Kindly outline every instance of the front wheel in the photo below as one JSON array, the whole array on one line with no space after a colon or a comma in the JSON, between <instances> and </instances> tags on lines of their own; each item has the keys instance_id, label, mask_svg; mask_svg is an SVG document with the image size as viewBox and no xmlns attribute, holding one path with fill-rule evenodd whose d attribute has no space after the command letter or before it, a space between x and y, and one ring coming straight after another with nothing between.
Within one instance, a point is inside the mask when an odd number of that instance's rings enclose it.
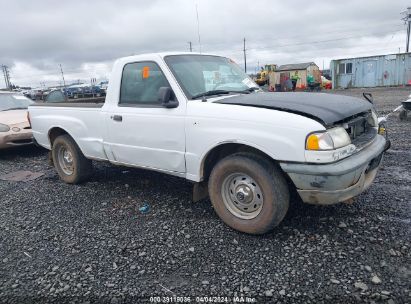
<instances>
[{"instance_id":1,"label":"front wheel","mask_svg":"<svg viewBox=\"0 0 411 304\"><path fill-rule=\"evenodd\" d=\"M218 163L214 168L211 173L209 181L209 192L212 204L219 217L229 226L242 232L253 234L262 234L268 232L280 223L286 215L289 204L289 190L285 178L280 170L269 162L263 159L258 157L239 155L234 155L225 158Z\"/></svg>"},{"instance_id":2,"label":"front wheel","mask_svg":"<svg viewBox=\"0 0 411 304\"><path fill-rule=\"evenodd\" d=\"M76 184L84 181L91 175L92 171L92 164L91 160L87 159L83 154L73 139L68 135L61 135L56 138L53 143L52 154L53 162L58 173L61 179L65 182L71 184Z\"/></svg>"}]
</instances>

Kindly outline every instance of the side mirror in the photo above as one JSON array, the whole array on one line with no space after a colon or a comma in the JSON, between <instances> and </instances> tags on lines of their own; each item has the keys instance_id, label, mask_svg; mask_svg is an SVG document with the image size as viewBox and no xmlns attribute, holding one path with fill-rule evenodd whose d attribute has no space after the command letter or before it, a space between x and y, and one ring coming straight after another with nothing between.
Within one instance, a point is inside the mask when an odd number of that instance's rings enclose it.
<instances>
[{"instance_id":1,"label":"side mirror","mask_svg":"<svg viewBox=\"0 0 411 304\"><path fill-rule=\"evenodd\" d=\"M171 88L169 87L160 87L158 91L158 100L162 105L163 107L168 108L174 108L178 107L179 104L177 100L172 100L173 93Z\"/></svg>"}]
</instances>

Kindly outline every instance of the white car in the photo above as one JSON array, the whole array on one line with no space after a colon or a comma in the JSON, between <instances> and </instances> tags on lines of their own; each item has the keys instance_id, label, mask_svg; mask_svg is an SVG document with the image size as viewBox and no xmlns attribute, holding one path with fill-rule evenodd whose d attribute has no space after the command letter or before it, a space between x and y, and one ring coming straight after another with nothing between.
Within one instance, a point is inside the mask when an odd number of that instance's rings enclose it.
<instances>
[{"instance_id":1,"label":"white car","mask_svg":"<svg viewBox=\"0 0 411 304\"><path fill-rule=\"evenodd\" d=\"M90 176L93 160L108 161L114 164L150 169L185 178L194 183L194 198L201 198L208 193L216 212L225 223L238 230L254 234L265 233L280 223L288 210L290 191L294 188L305 203L326 205L345 201L363 192L374 180L384 152L385 138L378 134L378 122L372 104L362 99L336 95L303 93L265 93L230 59L218 56L187 53L160 53L121 58L114 63L105 102L98 104L63 103L34 105L29 108L34 137L38 144L51 150L56 170L66 183L80 183Z\"/></svg>"},{"instance_id":2,"label":"white car","mask_svg":"<svg viewBox=\"0 0 411 304\"><path fill-rule=\"evenodd\" d=\"M29 104L30 105L35 103L22 94L17 92L4 91L0 91L0 149L3 149L32 144L32 131L27 117L28 109Z\"/></svg>"}]
</instances>

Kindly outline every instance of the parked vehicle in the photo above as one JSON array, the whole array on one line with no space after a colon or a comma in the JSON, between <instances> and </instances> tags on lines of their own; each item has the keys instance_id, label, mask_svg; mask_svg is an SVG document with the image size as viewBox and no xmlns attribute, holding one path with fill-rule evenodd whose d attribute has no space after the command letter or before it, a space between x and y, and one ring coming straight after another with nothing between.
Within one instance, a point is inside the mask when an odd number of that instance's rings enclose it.
<instances>
[{"instance_id":1,"label":"parked vehicle","mask_svg":"<svg viewBox=\"0 0 411 304\"><path fill-rule=\"evenodd\" d=\"M107 91L108 85L108 81L101 81L99 84L99 85L102 90Z\"/></svg>"},{"instance_id":2,"label":"parked vehicle","mask_svg":"<svg viewBox=\"0 0 411 304\"><path fill-rule=\"evenodd\" d=\"M82 84L78 84L76 85L72 85L67 87L62 90L65 95L70 99L84 98L89 97L99 97L104 96L106 95L106 91L99 86L95 85Z\"/></svg>"},{"instance_id":3,"label":"parked vehicle","mask_svg":"<svg viewBox=\"0 0 411 304\"><path fill-rule=\"evenodd\" d=\"M401 107L397 108L397 111L401 111L399 113L399 119L402 120L406 120L408 115L408 111L411 111L411 95L409 95L407 100L403 101L401 105Z\"/></svg>"},{"instance_id":4,"label":"parked vehicle","mask_svg":"<svg viewBox=\"0 0 411 304\"><path fill-rule=\"evenodd\" d=\"M105 91L103 90L98 86L92 85L94 86L87 86L83 88L83 91L84 97L98 97L103 96L105 95Z\"/></svg>"},{"instance_id":5,"label":"parked vehicle","mask_svg":"<svg viewBox=\"0 0 411 304\"><path fill-rule=\"evenodd\" d=\"M31 90L26 90L22 92L23 95L30 99L31 99Z\"/></svg>"},{"instance_id":6,"label":"parked vehicle","mask_svg":"<svg viewBox=\"0 0 411 304\"><path fill-rule=\"evenodd\" d=\"M232 60L218 56L187 53L168 53L164 54L150 54L121 58L114 63L105 103L95 104L64 103L57 105L47 103L30 106L29 111L35 139L39 145L51 150L55 168L63 181L74 184L87 180L92 171L92 160L108 161L114 164L150 169L185 178L194 182L193 199L197 200L209 196L216 212L227 225L240 231L255 234L265 233L280 223L289 209L290 193L294 188L305 203L327 205L348 200L366 190L375 178L382 159L386 139L378 133L378 120L372 104L362 99L336 95L302 93L264 93Z\"/></svg>"},{"instance_id":7,"label":"parked vehicle","mask_svg":"<svg viewBox=\"0 0 411 304\"><path fill-rule=\"evenodd\" d=\"M8 148L30 144L32 144L32 131L27 118L27 107L30 105L35 103L22 94L15 92L0 91L0 149Z\"/></svg>"},{"instance_id":8,"label":"parked vehicle","mask_svg":"<svg viewBox=\"0 0 411 304\"><path fill-rule=\"evenodd\" d=\"M400 120L406 120L408 115L407 113L409 113L406 111L411 111L411 100L407 100L402 102L403 109L401 111L399 115Z\"/></svg>"},{"instance_id":9,"label":"parked vehicle","mask_svg":"<svg viewBox=\"0 0 411 304\"><path fill-rule=\"evenodd\" d=\"M69 98L71 98L75 99L84 97L84 95L83 88L88 85L83 84L79 84L77 85L72 85L67 87L63 89L63 93Z\"/></svg>"},{"instance_id":10,"label":"parked vehicle","mask_svg":"<svg viewBox=\"0 0 411 304\"><path fill-rule=\"evenodd\" d=\"M257 77L255 81L258 85L263 86L269 83L269 75L270 73L275 71L277 67L277 65L275 64L267 64L257 73Z\"/></svg>"},{"instance_id":11,"label":"parked vehicle","mask_svg":"<svg viewBox=\"0 0 411 304\"><path fill-rule=\"evenodd\" d=\"M25 96L35 101L38 100L43 100L46 95L48 94L48 90L43 88L33 88L35 89L31 89Z\"/></svg>"},{"instance_id":12,"label":"parked vehicle","mask_svg":"<svg viewBox=\"0 0 411 304\"><path fill-rule=\"evenodd\" d=\"M81 95L81 97L86 96L83 98L78 98L70 100L69 100L68 96L64 93L64 90L58 89L51 91L47 96L44 101L46 103L63 103L67 102L86 103L96 103L104 101L104 97L93 95L85 94Z\"/></svg>"},{"instance_id":13,"label":"parked vehicle","mask_svg":"<svg viewBox=\"0 0 411 304\"><path fill-rule=\"evenodd\" d=\"M408 111L411 111L411 93L406 100L401 102L401 105L395 108L395 109L384 116L383 117L379 117L379 122L381 122L381 124L385 124L387 121L388 117L392 115L397 112L398 112L398 117L400 121L407 120L408 116ZM368 93L364 93L362 94L366 94Z\"/></svg>"}]
</instances>

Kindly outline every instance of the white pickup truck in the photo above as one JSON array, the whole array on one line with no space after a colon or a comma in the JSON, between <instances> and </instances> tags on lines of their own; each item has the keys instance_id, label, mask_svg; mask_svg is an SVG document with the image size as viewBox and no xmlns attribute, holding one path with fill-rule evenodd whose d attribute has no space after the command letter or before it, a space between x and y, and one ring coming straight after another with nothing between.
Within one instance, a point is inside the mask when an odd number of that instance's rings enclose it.
<instances>
[{"instance_id":1,"label":"white pickup truck","mask_svg":"<svg viewBox=\"0 0 411 304\"><path fill-rule=\"evenodd\" d=\"M372 104L362 99L318 93L265 93L231 60L224 57L189 53L163 53L134 56L118 59L114 65L106 98L104 103L60 103L30 105L29 114L35 140L40 145L52 151L52 158L59 176L67 183L79 183L89 178L92 168L92 160L159 171L194 181L194 198L202 198L207 192L216 212L225 223L233 228L247 233L260 234L270 230L281 222L289 208L290 192L296 190L303 202L314 204L332 204L348 200L364 191L373 181L380 165L386 141L379 133L377 117Z\"/></svg>"}]
</instances>

